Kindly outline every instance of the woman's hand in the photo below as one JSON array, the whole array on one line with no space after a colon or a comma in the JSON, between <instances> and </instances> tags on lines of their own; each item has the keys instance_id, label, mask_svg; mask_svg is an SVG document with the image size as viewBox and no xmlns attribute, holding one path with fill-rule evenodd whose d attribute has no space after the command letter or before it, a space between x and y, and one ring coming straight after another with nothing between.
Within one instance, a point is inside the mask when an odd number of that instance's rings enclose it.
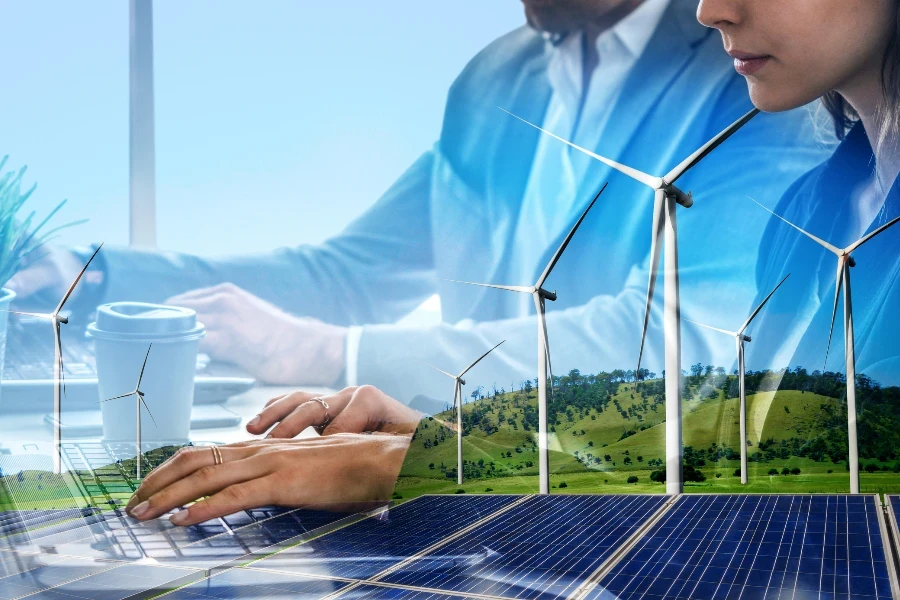
<instances>
[{"instance_id":1,"label":"woman's hand","mask_svg":"<svg viewBox=\"0 0 900 600\"><path fill-rule=\"evenodd\" d=\"M309 426L315 427L321 434L376 432L410 434L414 433L422 414L395 400L372 385L348 387L332 395L322 396L300 391L295 391L269 400L263 411L247 424L247 431L258 436L276 424L266 438L293 438ZM322 402L313 399L318 397Z\"/></svg>"},{"instance_id":2,"label":"woman's hand","mask_svg":"<svg viewBox=\"0 0 900 600\"><path fill-rule=\"evenodd\" d=\"M190 525L255 507L273 505L340 511L359 511L386 503L390 497L409 445L410 436L386 434L341 434L298 440L258 440L218 446L224 463L216 465L211 447L184 447L174 456L149 474L126 506L126 513L142 521L152 519L199 499L203 499L172 515L169 520L176 525Z\"/></svg>"}]
</instances>

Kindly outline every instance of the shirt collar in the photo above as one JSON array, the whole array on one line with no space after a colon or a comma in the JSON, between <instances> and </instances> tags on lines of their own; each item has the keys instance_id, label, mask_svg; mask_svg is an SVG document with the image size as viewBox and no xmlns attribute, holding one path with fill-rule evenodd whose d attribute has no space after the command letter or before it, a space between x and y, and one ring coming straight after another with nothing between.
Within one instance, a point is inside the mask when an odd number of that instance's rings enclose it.
<instances>
[{"instance_id":1,"label":"shirt collar","mask_svg":"<svg viewBox=\"0 0 900 600\"><path fill-rule=\"evenodd\" d=\"M614 40L635 60L643 53L655 32L672 0L645 0L642 4L610 29L597 36L596 45L601 62L608 51L602 47ZM551 86L555 92L576 98L581 96L583 62L582 39L582 32L561 37L545 36L547 52L551 54L548 66L548 75Z\"/></svg>"},{"instance_id":2,"label":"shirt collar","mask_svg":"<svg viewBox=\"0 0 900 600\"><path fill-rule=\"evenodd\" d=\"M644 2L618 23L607 33L615 34L634 57L638 57L643 53L659 24L671 0L644 0Z\"/></svg>"}]
</instances>

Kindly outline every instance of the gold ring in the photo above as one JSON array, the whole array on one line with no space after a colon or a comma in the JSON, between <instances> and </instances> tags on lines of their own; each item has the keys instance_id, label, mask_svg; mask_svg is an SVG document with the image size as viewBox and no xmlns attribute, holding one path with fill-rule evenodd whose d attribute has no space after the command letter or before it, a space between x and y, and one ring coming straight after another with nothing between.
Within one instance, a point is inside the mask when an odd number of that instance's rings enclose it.
<instances>
[{"instance_id":1,"label":"gold ring","mask_svg":"<svg viewBox=\"0 0 900 600\"><path fill-rule=\"evenodd\" d=\"M316 427L322 428L326 427L330 423L329 406L327 402L321 397L317 397L310 400L309 402L318 402L325 409L324 420L321 424Z\"/></svg>"},{"instance_id":2,"label":"gold ring","mask_svg":"<svg viewBox=\"0 0 900 600\"><path fill-rule=\"evenodd\" d=\"M220 465L224 462L220 451L217 446L210 446L214 457L214 465Z\"/></svg>"}]
</instances>

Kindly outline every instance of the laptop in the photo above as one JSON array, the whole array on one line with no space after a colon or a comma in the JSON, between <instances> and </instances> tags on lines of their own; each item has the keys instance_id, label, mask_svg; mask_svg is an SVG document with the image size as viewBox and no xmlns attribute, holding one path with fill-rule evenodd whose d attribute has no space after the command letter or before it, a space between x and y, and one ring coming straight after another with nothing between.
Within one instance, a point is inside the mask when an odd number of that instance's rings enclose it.
<instances>
[{"instance_id":1,"label":"laptop","mask_svg":"<svg viewBox=\"0 0 900 600\"><path fill-rule=\"evenodd\" d=\"M0 384L0 412L7 414L40 411L48 414L47 421L52 408L54 343L52 329L45 320L10 314L7 333L6 352ZM76 437L93 437L99 424L98 385L93 343L86 335L83 327L70 323L61 327L65 386L66 422L62 426L69 429L68 435ZM213 361L205 354L199 354L197 360L192 421L192 429L231 426L240 423L239 416L221 406L231 397L245 392L255 386L255 379L235 365Z\"/></svg>"}]
</instances>

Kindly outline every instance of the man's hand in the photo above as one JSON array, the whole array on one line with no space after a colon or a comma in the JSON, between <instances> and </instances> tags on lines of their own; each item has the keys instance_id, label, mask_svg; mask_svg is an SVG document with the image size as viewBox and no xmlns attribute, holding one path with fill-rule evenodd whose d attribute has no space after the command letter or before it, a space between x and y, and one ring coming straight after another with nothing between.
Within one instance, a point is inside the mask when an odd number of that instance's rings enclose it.
<instances>
[{"instance_id":1,"label":"man's hand","mask_svg":"<svg viewBox=\"0 0 900 600\"><path fill-rule=\"evenodd\" d=\"M18 272L9 281L6 286L15 291L19 299L24 299L44 290L50 293L53 297L62 296L84 266L76 255L69 250L54 246L45 246L36 251L41 256L26 268ZM73 298L78 294L79 286L73 292Z\"/></svg>"},{"instance_id":2,"label":"man's hand","mask_svg":"<svg viewBox=\"0 0 900 600\"><path fill-rule=\"evenodd\" d=\"M225 283L213 287L195 290L168 299L166 303L196 310L199 321L206 326L207 335L201 342L201 349L214 358L238 364L259 379L270 384L290 384L333 385L344 369L346 328L330 325L314 319L294 317L270 303L230 283Z\"/></svg>"},{"instance_id":3,"label":"man's hand","mask_svg":"<svg viewBox=\"0 0 900 600\"><path fill-rule=\"evenodd\" d=\"M414 433L422 415L418 412L392 398L373 386L348 387L333 395L321 396L300 391L295 391L269 400L261 413L247 423L247 432L258 435L263 433L277 423L266 438L293 438L308 427L314 427L323 435L346 433L378 432L408 434ZM328 404L327 410L322 403ZM313 399L318 397L322 402Z\"/></svg>"},{"instance_id":4,"label":"man's hand","mask_svg":"<svg viewBox=\"0 0 900 600\"><path fill-rule=\"evenodd\" d=\"M286 506L341 511L358 511L385 503L389 500L408 448L410 436L390 434L339 434L329 436L297 440L259 440L219 446L223 463L216 466L213 451L208 447L182 448L177 454L149 474L126 506L126 513L142 521L152 519L199 499L203 499L172 515L169 520L176 525L191 525L243 510L272 504Z\"/></svg>"}]
</instances>

